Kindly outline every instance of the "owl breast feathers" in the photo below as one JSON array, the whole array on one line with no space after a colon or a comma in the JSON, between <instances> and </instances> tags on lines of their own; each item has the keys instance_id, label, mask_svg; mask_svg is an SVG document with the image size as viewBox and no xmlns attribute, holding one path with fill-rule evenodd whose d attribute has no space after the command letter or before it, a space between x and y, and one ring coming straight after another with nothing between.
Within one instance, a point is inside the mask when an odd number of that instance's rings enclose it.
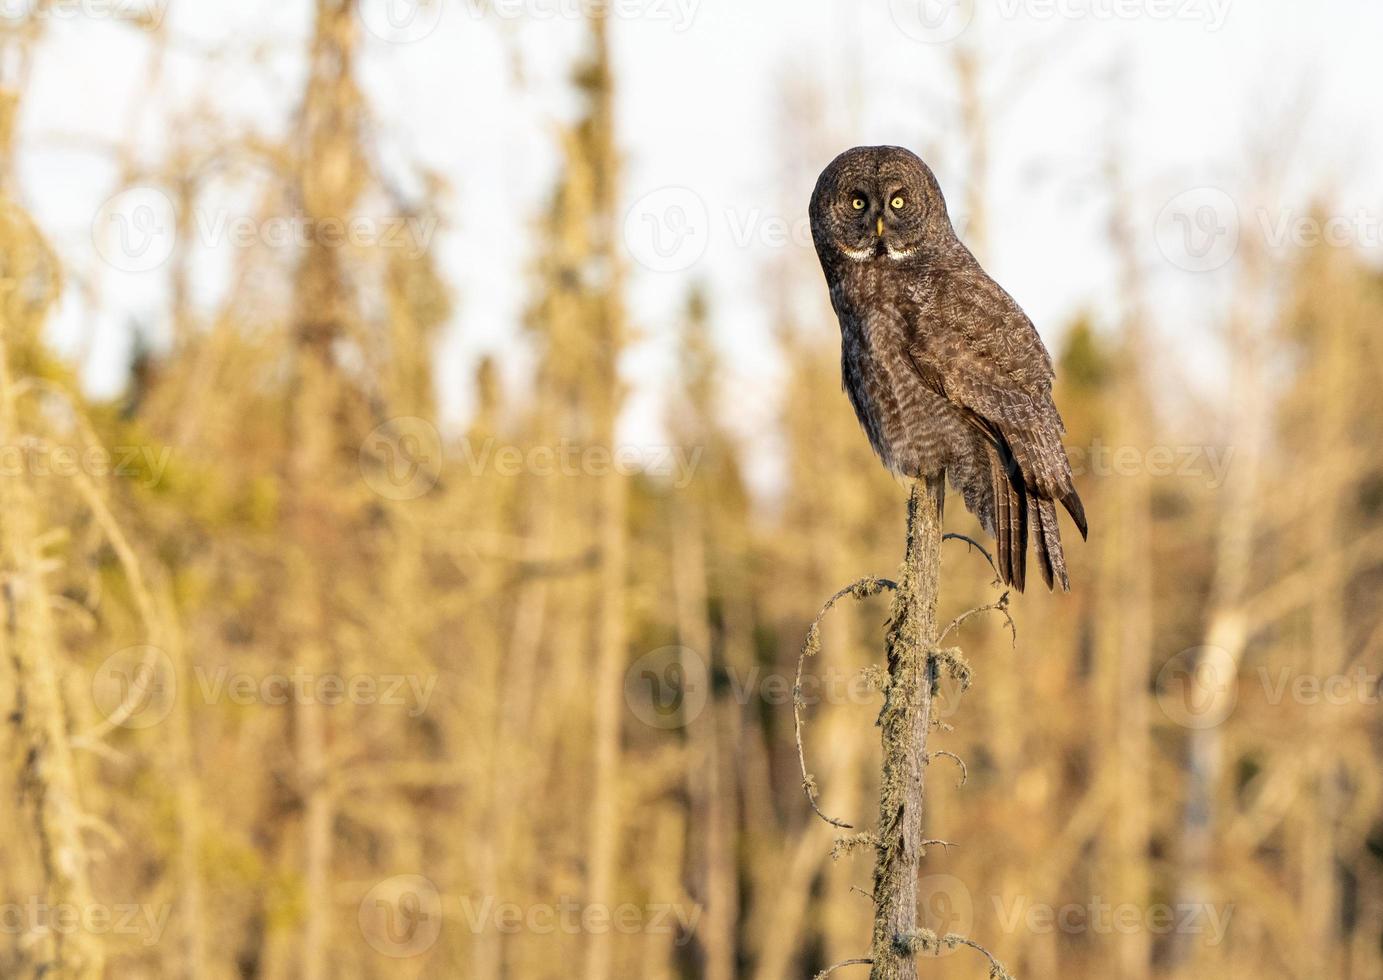
<instances>
[{"instance_id":1,"label":"owl breast feathers","mask_svg":"<svg viewBox=\"0 0 1383 980\"><path fill-rule=\"evenodd\" d=\"M1034 327L1015 301L987 275L953 231L939 186L929 168L911 152L897 147L859 147L840 154L817 181L810 208L813 237L841 329L843 385L874 450L892 471L914 478L944 473L997 544L996 559L1003 582L1023 590L1030 528L1041 573L1048 587L1070 588L1054 503L1060 501L1085 537L1088 528L1062 441L1064 426L1052 398L1053 363Z\"/></svg>"}]
</instances>

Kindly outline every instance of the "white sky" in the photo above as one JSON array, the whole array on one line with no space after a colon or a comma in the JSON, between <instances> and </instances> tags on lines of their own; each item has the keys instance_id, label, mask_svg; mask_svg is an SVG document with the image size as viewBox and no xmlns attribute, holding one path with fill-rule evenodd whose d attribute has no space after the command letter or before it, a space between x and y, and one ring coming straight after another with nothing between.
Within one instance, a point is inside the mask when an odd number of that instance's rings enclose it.
<instances>
[{"instance_id":1,"label":"white sky","mask_svg":"<svg viewBox=\"0 0 1383 980\"><path fill-rule=\"evenodd\" d=\"M1249 147L1256 140L1287 164L1287 186L1269 205L1267 221L1303 215L1309 194L1325 193L1335 214L1364 216L1351 234L1378 255L1382 173L1383 3L1346 0L981 0L961 39L982 51L992 107L989 271L1015 295L1053 347L1067 318L1084 307L1109 314L1115 302L1107 235L1108 205L1098 172L1112 138L1123 142L1135 197L1133 220L1153 288L1153 317L1166 339L1186 343L1188 374L1212 391L1219 370L1208 312L1234 263L1216 272L1192 272L1163 257L1157 222L1166 202L1195 187L1221 188L1250 232ZM673 366L671 331L690 282L710 283L720 346L727 356L726 402L742 425L768 421L776 407L760 379L776 370L763 266L787 249L804 270L815 262L807 241L774 238L784 227L801 229L812 179L830 156L782 165L783 79L811 81L829 93L821 118L802 121L824 147L887 142L912 146L934 165L955 211L967 178L947 42L966 14L943 0L614 0L621 15L613 28L629 221L631 312L641 334L624 367L635 393L624 426L631 442L659 439L658 399ZM103 263L92 244L92 218L117 185L111 154L101 148L132 139L144 160L156 162L174 117L207 103L255 128L280 133L299 92L310 0L171 0L163 14L174 39L163 85L151 99L145 85L149 44L139 33L108 19L109 7L147 7L159 0L67 0L69 15L54 17L39 53L21 119L21 187L29 205L64 257L74 284L51 328L55 344L84 359L84 379L97 395L120 388L133 321L162 325L164 299L159 272L124 272ZM525 362L515 326L526 299L534 220L555 176L553 124L573 111L566 80L583 35L571 13L590 0L493 0L497 10L481 18L473 0L443 0L410 12L427 35L407 43L381 41L391 11L405 23L410 0L365 0L363 82L380 122L381 158L414 155L450 178L454 190L437 246L460 303L438 353L445 412L453 422L466 417L469 373L478 355L495 352L519 380ZM650 220L671 222L688 215L691 249L671 256L672 272L648 269ZM824 289L808 274L804 302L830 324ZM940 25L927 42L916 38L920 2ZM1116 68L1126 73L1131 98L1118 106L1110 80ZM214 292L217 255L209 254L204 281ZM26 0L0 0L0 15L27 6ZM516 53L526 81L519 86L512 70Z\"/></svg>"}]
</instances>

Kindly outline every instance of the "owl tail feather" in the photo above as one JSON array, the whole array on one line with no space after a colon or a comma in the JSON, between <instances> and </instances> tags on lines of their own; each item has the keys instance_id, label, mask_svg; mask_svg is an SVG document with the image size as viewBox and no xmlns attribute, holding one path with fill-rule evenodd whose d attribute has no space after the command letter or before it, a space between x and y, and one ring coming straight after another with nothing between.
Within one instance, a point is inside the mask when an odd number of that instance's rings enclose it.
<instances>
[{"instance_id":1,"label":"owl tail feather","mask_svg":"<svg viewBox=\"0 0 1383 980\"><path fill-rule=\"evenodd\" d=\"M991 485L994 501L994 531L996 542L996 562L1001 580L1021 593L1025 587L1027 551L1030 525L1039 570L1049 591L1059 585L1062 591L1069 591L1069 579L1060 537L1054 500L1041 497L1025 485L1020 468L1001 446L991 446L989 457ZM1072 513L1083 536L1086 530L1083 509L1073 490L1061 502Z\"/></svg>"},{"instance_id":2,"label":"owl tail feather","mask_svg":"<svg viewBox=\"0 0 1383 980\"><path fill-rule=\"evenodd\" d=\"M998 571L1003 582L1022 593L1025 583L1028 531L1028 513L1022 477L1013 463L994 448L990 453L991 485L995 504L994 523Z\"/></svg>"},{"instance_id":3,"label":"owl tail feather","mask_svg":"<svg viewBox=\"0 0 1383 980\"><path fill-rule=\"evenodd\" d=\"M1071 516L1081 534L1083 540L1088 540L1088 526L1082 502L1075 490L1071 489L1060 500Z\"/></svg>"},{"instance_id":4,"label":"owl tail feather","mask_svg":"<svg viewBox=\"0 0 1383 980\"><path fill-rule=\"evenodd\" d=\"M1051 500L1033 497L1031 501L1030 513L1038 532L1036 536L1036 549L1040 570L1050 591L1054 586L1054 582L1059 582L1062 591L1069 592L1070 584L1060 538L1055 507Z\"/></svg>"}]
</instances>

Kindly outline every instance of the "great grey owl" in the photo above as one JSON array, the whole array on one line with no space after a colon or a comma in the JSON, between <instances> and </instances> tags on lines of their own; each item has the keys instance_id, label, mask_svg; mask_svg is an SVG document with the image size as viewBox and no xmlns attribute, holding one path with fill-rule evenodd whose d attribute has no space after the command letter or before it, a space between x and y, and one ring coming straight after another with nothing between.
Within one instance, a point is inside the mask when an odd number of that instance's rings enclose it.
<instances>
[{"instance_id":1,"label":"great grey owl","mask_svg":"<svg viewBox=\"0 0 1383 980\"><path fill-rule=\"evenodd\" d=\"M1052 399L1053 363L1035 328L1016 302L987 274L954 232L937 179L921 158L901 147L881 146L849 149L829 164L818 179L810 204L811 231L841 329L843 386L875 451L892 471L915 479L944 473L997 544L996 557L1002 579L1020 591L1024 588L1028 535L1031 527L1040 570L1050 590L1055 582L1070 590L1053 501L1062 502L1084 537L1088 527L1063 444L1064 425Z\"/></svg>"}]
</instances>

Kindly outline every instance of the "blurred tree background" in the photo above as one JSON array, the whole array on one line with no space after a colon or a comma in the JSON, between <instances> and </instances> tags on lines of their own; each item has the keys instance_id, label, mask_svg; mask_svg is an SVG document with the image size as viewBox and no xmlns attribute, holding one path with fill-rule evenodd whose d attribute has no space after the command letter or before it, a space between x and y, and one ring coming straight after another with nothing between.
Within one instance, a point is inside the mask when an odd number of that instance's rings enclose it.
<instances>
[{"instance_id":1,"label":"blurred tree background","mask_svg":"<svg viewBox=\"0 0 1383 980\"><path fill-rule=\"evenodd\" d=\"M206 112L169 122L159 167L122 157L124 187L160 191L181 234L163 264L170 342L137 347L124 393L94 400L44 334L63 296L83 291L31 212L14 160L28 65L43 54L46 0L4 19L0 81L0 566L3 582L0 670L7 753L0 790L0 977L796 979L868 949L870 854L832 854L836 831L814 818L802 791L792 720L793 675L806 627L832 592L863 574L891 575L901 555L905 490L877 466L840 390L838 337L810 248L783 249L761 271L782 365L774 433L786 475L770 500L750 488L750 447L729 425L714 292L683 278L663 280L685 296L677 323L632 323L628 309L620 133L606 19L592 17L568 86L577 110L551 134L562 160L527 268L522 331L532 375L517 388L482 360L465 428L443 425L432 378L439 331L463 296L419 230L439 221L445 176L379 157L355 0L318 0L285 139ZM957 843L926 856L924 926L972 934L1021 978L1383 978L1383 605L1383 274L1357 250L1322 243L1269 251L1246 237L1230 260L1233 294L1202 327L1232 367L1211 402L1191 395L1160 348L1120 151L1113 139L1095 182L1112 203L1107 246L1119 263L1119 314L1046 325L1092 535L1069 549L1073 594L1014 597L1015 644L999 618L969 620L958 634L976 682L945 686L934 744L965 761L933 760L927 833ZM882 651L886 598L833 612L804 684L807 758L826 812L866 827L876 799L879 695L859 678ZM620 466L619 420L630 405L620 359L635 335L652 329L676 336L677 377L661 408L678 467ZM192 299L194 222L228 192L257 225L292 214L320 231L292 248L237 248L223 300L212 310ZM779 140L786 215L802 211L814 174L843 143L819 127L811 83L784 82ZM983 199L988 126L975 52L960 48L953 65L973 179L962 197L976 250L1003 233ZM985 560L954 541L944 557L945 616L996 598ZM396 216L413 249L325 234L381 212ZM981 977L988 966L963 950L922 963L927 977ZM129 26L158 51L167 32L133 17ZM979 534L955 501L948 529Z\"/></svg>"}]
</instances>

